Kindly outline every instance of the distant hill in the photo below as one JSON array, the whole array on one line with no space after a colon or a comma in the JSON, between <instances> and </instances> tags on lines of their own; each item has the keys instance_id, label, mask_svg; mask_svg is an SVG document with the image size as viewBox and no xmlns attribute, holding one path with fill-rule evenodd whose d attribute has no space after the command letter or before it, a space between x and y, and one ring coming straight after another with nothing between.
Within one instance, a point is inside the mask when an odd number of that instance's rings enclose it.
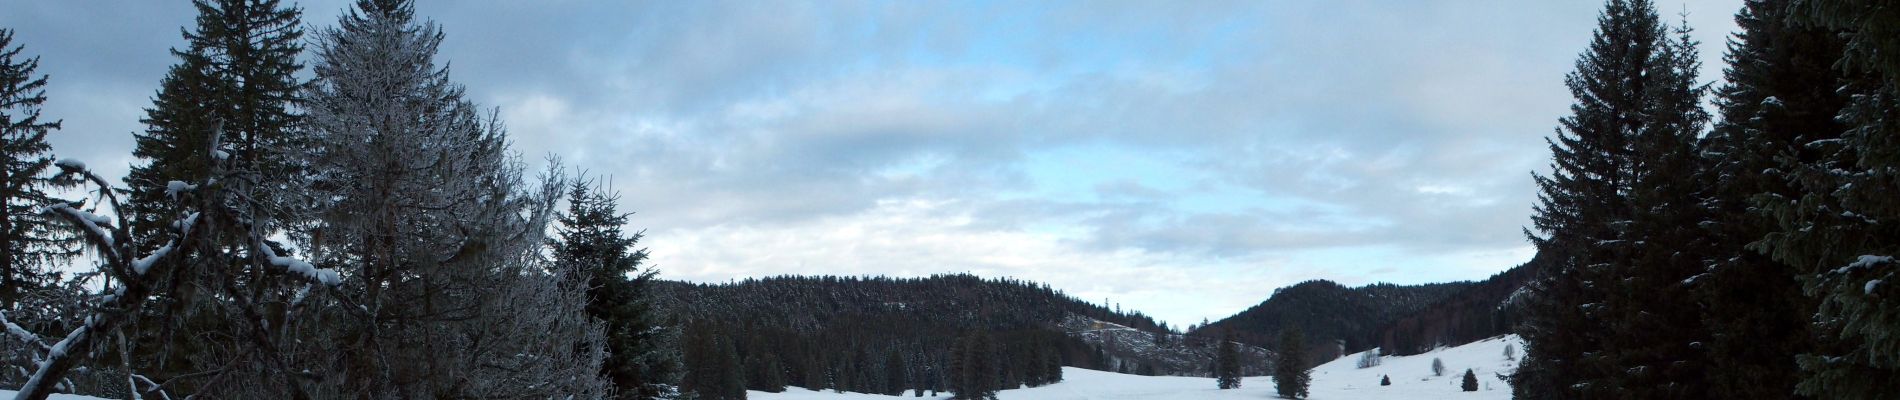
<instances>
[{"instance_id":1,"label":"distant hill","mask_svg":"<svg viewBox=\"0 0 1900 400\"><path fill-rule=\"evenodd\" d=\"M1423 353L1435 347L1457 346L1483 339L1512 333L1511 328L1517 321L1517 310L1506 302L1533 277L1540 259L1535 259L1519 266L1497 274L1464 290L1388 323L1377 331L1375 345L1382 348L1387 355L1410 355Z\"/></svg>"},{"instance_id":2,"label":"distant hill","mask_svg":"<svg viewBox=\"0 0 1900 400\"><path fill-rule=\"evenodd\" d=\"M1288 327L1299 327L1313 348L1307 349L1316 361L1325 361L1343 354L1356 352L1375 347L1381 327L1478 285L1471 282L1440 283L1404 286L1389 284L1376 284L1351 288L1327 280L1312 280L1277 290L1265 301L1237 314L1194 329L1188 334L1205 337L1219 337L1230 330L1239 341L1273 349L1282 330Z\"/></svg>"},{"instance_id":3,"label":"distant hill","mask_svg":"<svg viewBox=\"0 0 1900 400\"><path fill-rule=\"evenodd\" d=\"M664 281L655 283L656 306L669 311L684 329L683 354L689 370L737 364L747 370L746 386L755 390L774 390L768 382L783 381L785 385L868 393L891 393L899 387L937 387L951 360L948 353L960 337L981 330L997 340L1004 363L1005 381L1034 384L1048 363L1094 369L1163 375L1205 375L1214 355L1212 341L1174 334L1140 312L1121 312L1079 300L1042 284L1010 279L986 279L962 274L920 278L789 276L711 284ZM1253 347L1242 353L1264 368L1267 351ZM729 357L744 361L725 365ZM764 376L782 370L783 377Z\"/></svg>"}]
</instances>

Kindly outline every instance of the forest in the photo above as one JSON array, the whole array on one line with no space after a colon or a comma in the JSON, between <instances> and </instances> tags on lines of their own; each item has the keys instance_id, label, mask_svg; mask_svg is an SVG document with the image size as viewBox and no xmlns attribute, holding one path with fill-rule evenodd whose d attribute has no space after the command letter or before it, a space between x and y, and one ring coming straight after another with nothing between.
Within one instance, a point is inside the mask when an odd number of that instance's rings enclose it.
<instances>
[{"instance_id":1,"label":"forest","mask_svg":"<svg viewBox=\"0 0 1900 400\"><path fill-rule=\"evenodd\" d=\"M1727 44L1723 84L1712 87L1697 75L1696 44L1685 24L1666 23L1648 0L1611 0L1604 7L1594 36L1565 82L1576 100L1550 139L1551 170L1534 175L1540 193L1527 234L1542 259L1523 297L1522 321L1514 328L1526 342L1523 362L1510 381L1518 398L1780 398L1881 399L1900 392L1900 313L1892 280L1900 266L1893 258L1900 245L1900 119L1900 9L1881 1L1750 0L1735 16L1741 30Z\"/></svg>"}]
</instances>

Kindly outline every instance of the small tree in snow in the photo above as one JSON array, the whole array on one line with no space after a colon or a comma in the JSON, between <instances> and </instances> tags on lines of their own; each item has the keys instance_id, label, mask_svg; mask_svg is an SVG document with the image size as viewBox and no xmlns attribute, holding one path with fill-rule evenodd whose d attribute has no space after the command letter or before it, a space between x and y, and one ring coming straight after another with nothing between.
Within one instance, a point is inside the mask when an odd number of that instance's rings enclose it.
<instances>
[{"instance_id":1,"label":"small tree in snow","mask_svg":"<svg viewBox=\"0 0 1900 400\"><path fill-rule=\"evenodd\" d=\"M1477 391L1478 387L1477 379L1473 370L1467 369L1466 373L1463 377L1463 381L1461 387L1463 391L1470 392Z\"/></svg>"},{"instance_id":2,"label":"small tree in snow","mask_svg":"<svg viewBox=\"0 0 1900 400\"><path fill-rule=\"evenodd\" d=\"M1443 376L1445 371L1445 367L1440 358L1434 358L1431 365L1431 369L1434 376Z\"/></svg>"},{"instance_id":3,"label":"small tree in snow","mask_svg":"<svg viewBox=\"0 0 1900 400\"><path fill-rule=\"evenodd\" d=\"M1373 348L1362 353L1360 358L1357 363L1357 368L1364 369L1374 367L1381 365L1382 360L1379 348Z\"/></svg>"},{"instance_id":4,"label":"small tree in snow","mask_svg":"<svg viewBox=\"0 0 1900 400\"><path fill-rule=\"evenodd\" d=\"M1237 348L1230 331L1221 342L1218 349L1215 372L1218 389L1235 389L1241 386L1241 371Z\"/></svg>"},{"instance_id":5,"label":"small tree in snow","mask_svg":"<svg viewBox=\"0 0 1900 400\"><path fill-rule=\"evenodd\" d=\"M1389 375L1382 375L1382 378L1380 384L1382 386L1390 386L1391 382L1389 378Z\"/></svg>"},{"instance_id":6,"label":"small tree in snow","mask_svg":"<svg viewBox=\"0 0 1900 400\"><path fill-rule=\"evenodd\" d=\"M1503 353L1504 357L1508 360L1515 360L1515 346L1510 344L1506 344L1508 345L1503 349Z\"/></svg>"}]
</instances>

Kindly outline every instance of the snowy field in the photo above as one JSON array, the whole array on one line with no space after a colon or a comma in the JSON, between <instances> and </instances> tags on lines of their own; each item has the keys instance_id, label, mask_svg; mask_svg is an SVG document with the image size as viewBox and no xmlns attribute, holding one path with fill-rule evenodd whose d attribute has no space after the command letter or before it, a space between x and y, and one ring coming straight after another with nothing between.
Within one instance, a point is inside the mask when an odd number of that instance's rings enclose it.
<instances>
[{"instance_id":1,"label":"snowy field","mask_svg":"<svg viewBox=\"0 0 1900 400\"><path fill-rule=\"evenodd\" d=\"M1499 400L1510 398L1510 389L1497 378L1497 374L1509 374L1517 362L1505 359L1503 351L1507 345L1516 346L1517 354L1522 355L1522 343L1516 336L1510 335L1414 356L1383 358L1382 365L1365 369L1356 368L1358 354L1343 357L1314 368L1310 400L1452 399ZM1041 387L1000 391L1000 400L1103 400L1114 399L1145 400L1254 399L1276 398L1272 380L1267 377L1246 377L1240 390L1217 390L1213 378L1139 376L1064 367L1064 382ZM853 393L816 392L794 387L782 393L748 392L748 398L755 400L850 400L897 399L891 396ZM1478 392L1462 392L1459 386L1466 368L1474 370L1481 385ZM1446 367L1445 376L1433 376L1430 368L1433 358L1441 359ZM55 395L56 400L89 400L93 397ZM1393 386L1379 386L1380 377L1388 375L1392 378ZM11 398L15 392L0 389L0 398ZM934 399L950 398L945 394ZM912 398L907 391L903 398Z\"/></svg>"},{"instance_id":2,"label":"snowy field","mask_svg":"<svg viewBox=\"0 0 1900 400\"><path fill-rule=\"evenodd\" d=\"M1356 369L1357 355L1337 359L1314 369L1310 398L1315 400L1354 399L1470 399L1477 400L1510 399L1510 389L1495 376L1515 369L1515 361L1506 360L1502 350L1508 345L1516 346L1520 355L1522 344L1515 336L1505 336L1415 356L1383 358L1382 365L1366 369ZM1250 377L1243 379L1242 389L1218 390L1212 378L1137 376L1074 368L1064 368L1064 382L1041 387L1000 391L998 397L1002 400L1080 400L1113 399L1146 400L1257 399L1276 398L1272 380L1267 377ZM794 387L783 393L748 392L748 398L755 400L854 400L895 399L891 396L851 393L816 392ZM1459 387L1463 373L1469 367L1479 378L1480 387L1478 392L1462 392ZM1433 376L1430 368L1433 358L1442 359L1447 371L1444 377ZM1381 375L1390 375L1393 386L1379 386Z\"/></svg>"}]
</instances>

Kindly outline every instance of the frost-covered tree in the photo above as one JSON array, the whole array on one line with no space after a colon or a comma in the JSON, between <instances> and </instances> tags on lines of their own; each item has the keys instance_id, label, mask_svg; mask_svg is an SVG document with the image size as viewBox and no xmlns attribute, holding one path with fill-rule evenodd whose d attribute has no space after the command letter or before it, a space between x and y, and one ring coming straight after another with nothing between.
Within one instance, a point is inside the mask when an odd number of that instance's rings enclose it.
<instances>
[{"instance_id":1,"label":"frost-covered tree","mask_svg":"<svg viewBox=\"0 0 1900 400\"><path fill-rule=\"evenodd\" d=\"M629 215L617 211L617 194L606 191L597 183L584 178L575 180L568 189L566 212L558 216L558 239L552 243L555 260L565 268L581 272L586 278L588 315L603 322L607 330L608 357L600 373L615 385L615 398L630 399L651 399L673 390L679 383L681 367L676 344L671 342L673 328L663 325L649 293L656 270L640 267L648 252L636 247L641 236L638 232L627 234L623 229Z\"/></svg>"},{"instance_id":2,"label":"frost-covered tree","mask_svg":"<svg viewBox=\"0 0 1900 400\"><path fill-rule=\"evenodd\" d=\"M1357 361L1356 367L1360 369L1372 368L1381 365L1380 349L1374 348L1361 353L1361 357Z\"/></svg>"},{"instance_id":3,"label":"frost-covered tree","mask_svg":"<svg viewBox=\"0 0 1900 400\"><path fill-rule=\"evenodd\" d=\"M53 180L51 168L54 161L45 137L60 126L60 121L41 121L40 109L47 99L44 93L47 76L37 74L38 58L23 55L24 46L13 44L14 31L0 28L0 311L13 313L15 320L23 316L15 306L30 293L57 285L54 268L77 253L76 238L66 226L36 210L52 200L47 191L64 185Z\"/></svg>"},{"instance_id":4,"label":"frost-covered tree","mask_svg":"<svg viewBox=\"0 0 1900 400\"><path fill-rule=\"evenodd\" d=\"M524 181L521 164L510 155L500 122L479 113L433 59L443 36L434 23L418 22L408 1L360 1L333 27L316 34L315 80L304 95L309 125L297 142L307 144L309 187L317 200L302 232L313 259L341 270L342 282L321 317L334 323L303 347L328 359L315 374L330 396L431 398L604 396L609 384L598 376L605 347L600 325L586 318L585 272L543 260L546 229L562 184L551 172L534 188Z\"/></svg>"},{"instance_id":5,"label":"frost-covered tree","mask_svg":"<svg viewBox=\"0 0 1900 400\"><path fill-rule=\"evenodd\" d=\"M1446 368L1444 364L1440 358L1433 358L1432 362L1430 366L1431 372L1434 376L1443 376L1445 372Z\"/></svg>"}]
</instances>

